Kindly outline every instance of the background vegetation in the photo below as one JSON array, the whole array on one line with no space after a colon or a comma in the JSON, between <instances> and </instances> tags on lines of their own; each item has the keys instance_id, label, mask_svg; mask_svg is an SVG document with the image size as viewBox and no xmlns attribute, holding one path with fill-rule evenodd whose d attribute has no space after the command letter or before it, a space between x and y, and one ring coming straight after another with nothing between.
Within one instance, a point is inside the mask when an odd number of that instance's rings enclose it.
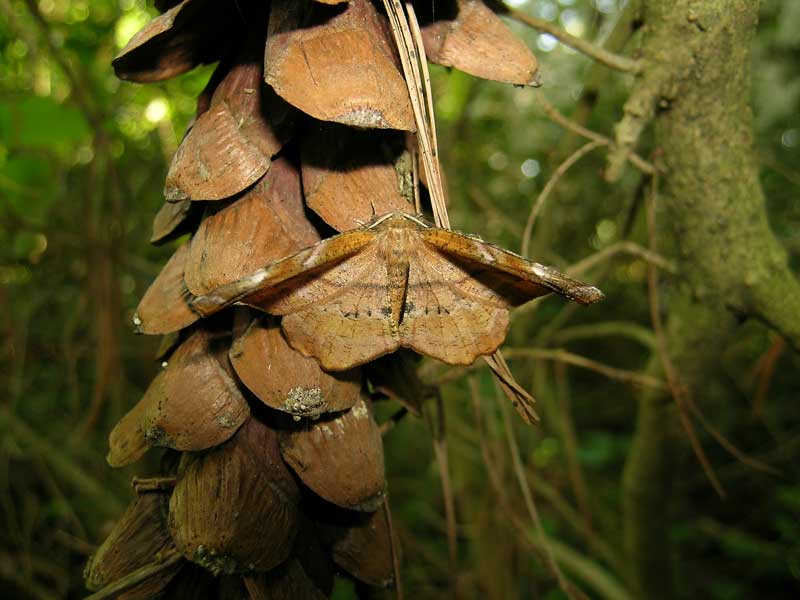
<instances>
[{"instance_id":1,"label":"background vegetation","mask_svg":"<svg viewBox=\"0 0 800 600\"><path fill-rule=\"evenodd\" d=\"M109 65L114 54L155 11L141 0L0 0L0 390L0 598L61 598L82 596L82 563L130 498L129 477L148 472L146 462L118 472L104 465L108 430L141 394L158 367L152 360L159 340L133 336L129 323L135 305L173 248L148 245L150 222L161 203L164 173L211 69L201 69L165 84L143 86L117 82ZM463 374L425 363L428 379L451 378L443 388L459 540L456 569L449 567L444 500L428 422L408 417L385 435L390 494L404 549L404 581L407 594L434 598L450 587L466 598L560 598L519 488L504 431L512 422L525 470L556 560L595 597L624 598L627 563L622 547L622 470L631 445L641 387L664 385L659 377L645 372L654 347L647 293L647 264L639 255L620 252L583 275L602 284L606 303L575 312L554 298L516 316L508 342L517 378L539 398L543 421L536 429L505 419L485 369ZM679 429L675 431L676 472L666 515L677 581L676 598L795 598L800 590L800 357L762 324L747 321L723 353L724 401L706 405L707 418L739 448L781 472L771 476L737 461L701 428L697 433L727 494L722 500L709 484ZM549 119L536 98L543 97L593 130L610 135L634 79L597 65L548 36L513 24L541 59L544 87L520 90L437 68L433 73L439 132L454 226L518 251L529 208L555 170L582 142ZM797 272L800 248L800 4L796 0L765 0L754 50L755 156L767 197L770 222ZM588 153L558 181L535 225L530 254L538 260L562 268L611 248L647 246L641 174L630 168L614 186L602 180L603 150ZM624 10L622 0L530 0L520 7L589 40L607 41ZM672 282L668 272L661 275L661 307L669 314ZM337 597L348 598L351 591L342 583ZM654 150L645 138L642 156Z\"/></svg>"}]
</instances>

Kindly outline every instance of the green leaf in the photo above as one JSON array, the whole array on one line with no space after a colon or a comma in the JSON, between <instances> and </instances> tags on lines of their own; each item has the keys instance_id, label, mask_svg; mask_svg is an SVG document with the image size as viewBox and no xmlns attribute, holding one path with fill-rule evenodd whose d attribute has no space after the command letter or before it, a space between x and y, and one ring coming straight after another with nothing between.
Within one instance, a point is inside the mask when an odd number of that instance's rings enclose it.
<instances>
[{"instance_id":1,"label":"green leaf","mask_svg":"<svg viewBox=\"0 0 800 600\"><path fill-rule=\"evenodd\" d=\"M0 193L4 197L5 205L34 223L43 223L54 198L52 167L50 163L42 157L32 156L15 156L7 159L4 163L0 164Z\"/></svg>"},{"instance_id":2,"label":"green leaf","mask_svg":"<svg viewBox=\"0 0 800 600\"><path fill-rule=\"evenodd\" d=\"M72 153L80 145L89 142L90 128L81 112L72 107L64 105L49 97L28 96L15 98L0 106L0 138L13 150L14 146L20 146L27 149L54 149L60 153Z\"/></svg>"}]
</instances>

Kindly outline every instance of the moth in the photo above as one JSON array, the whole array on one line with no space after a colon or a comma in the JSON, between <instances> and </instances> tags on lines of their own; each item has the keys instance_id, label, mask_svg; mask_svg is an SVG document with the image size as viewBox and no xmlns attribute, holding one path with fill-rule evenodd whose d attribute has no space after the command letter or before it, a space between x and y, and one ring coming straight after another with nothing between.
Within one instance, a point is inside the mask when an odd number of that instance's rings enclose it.
<instances>
[{"instance_id":1,"label":"moth","mask_svg":"<svg viewBox=\"0 0 800 600\"><path fill-rule=\"evenodd\" d=\"M493 353L505 338L509 323L509 310L530 300L554 292L586 306L604 298L601 291L552 269L471 236L433 226L417 216L399 212L385 214L368 225L331 237L208 293L194 297L184 290L183 300L197 316L208 316L231 304L245 304L282 318L282 329L291 346L303 354L317 359L326 371L347 370L404 347L454 365L469 365L479 356ZM142 326L143 319L138 313L134 318Z\"/></svg>"}]
</instances>

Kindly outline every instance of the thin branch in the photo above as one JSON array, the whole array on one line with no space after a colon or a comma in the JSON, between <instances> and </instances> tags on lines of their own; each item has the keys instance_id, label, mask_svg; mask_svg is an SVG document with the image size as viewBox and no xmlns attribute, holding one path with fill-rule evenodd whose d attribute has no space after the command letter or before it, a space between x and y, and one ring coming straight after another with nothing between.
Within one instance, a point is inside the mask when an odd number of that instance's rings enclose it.
<instances>
[{"instance_id":1,"label":"thin branch","mask_svg":"<svg viewBox=\"0 0 800 600\"><path fill-rule=\"evenodd\" d=\"M131 485L136 493L139 494L156 491L170 491L176 486L176 477L168 476L163 477L147 477L149 478L135 477L132 478Z\"/></svg>"},{"instance_id":2,"label":"thin branch","mask_svg":"<svg viewBox=\"0 0 800 600\"><path fill-rule=\"evenodd\" d=\"M571 600L578 598L585 598L584 594L574 587L564 576L555 558L545 533L538 510L529 486L513 429L513 425L505 403L499 402L514 472L521 490L526 507L537 532L541 545L545 552L550 567L555 575L561 589Z\"/></svg>"},{"instance_id":3,"label":"thin branch","mask_svg":"<svg viewBox=\"0 0 800 600\"><path fill-rule=\"evenodd\" d=\"M781 471L761 461L750 456L738 448L711 423L696 403L690 394L687 394L687 404L690 410L712 437L716 440L719 445L735 458L744 464L754 469L777 476L781 475Z\"/></svg>"},{"instance_id":4,"label":"thin branch","mask_svg":"<svg viewBox=\"0 0 800 600\"><path fill-rule=\"evenodd\" d=\"M584 156L593 150L603 145L606 145L606 142L595 140L587 143L581 147L564 160L552 174L531 207L522 236L522 241L520 255L527 258L529 252L531 235L535 221L555 185L568 170Z\"/></svg>"},{"instance_id":5,"label":"thin branch","mask_svg":"<svg viewBox=\"0 0 800 600\"><path fill-rule=\"evenodd\" d=\"M499 209L492 201L488 199L483 191L477 186L468 186L467 195L487 216L487 220L491 220L495 219L501 223L503 227L516 236L521 238L523 233L523 226L505 212Z\"/></svg>"},{"instance_id":6,"label":"thin branch","mask_svg":"<svg viewBox=\"0 0 800 600\"><path fill-rule=\"evenodd\" d=\"M586 40L575 36L546 20L530 15L525 12L498 1L500 12L538 31L548 33L566 45L611 68L620 71L635 74L641 72L642 66L640 62L611 52Z\"/></svg>"},{"instance_id":7,"label":"thin branch","mask_svg":"<svg viewBox=\"0 0 800 600\"><path fill-rule=\"evenodd\" d=\"M612 150L616 147L616 143L610 138L586 128L570 119L564 115L541 94L537 94L537 99L545 113L549 117L555 122L565 128L587 139L596 141L608 146ZM638 169L645 174L652 175L655 171L653 164L647 161L633 151L627 154L627 159Z\"/></svg>"},{"instance_id":8,"label":"thin branch","mask_svg":"<svg viewBox=\"0 0 800 600\"><path fill-rule=\"evenodd\" d=\"M0 431L4 436L15 440L30 450L34 454L42 457L58 475L62 479L69 482L73 489L94 498L96 510L104 515L111 515L118 514L122 508L115 496L109 494L109 490L77 464L70 455L55 447L26 423L7 409L3 408L0 412Z\"/></svg>"},{"instance_id":9,"label":"thin branch","mask_svg":"<svg viewBox=\"0 0 800 600\"><path fill-rule=\"evenodd\" d=\"M671 274L676 274L678 271L674 263L658 254L651 249L646 248L629 240L624 240L611 245L599 251L572 265L567 269L567 273L571 275L577 275L588 271L598 264L604 262L618 254L626 254L634 256L643 260L649 264L665 271Z\"/></svg>"},{"instance_id":10,"label":"thin branch","mask_svg":"<svg viewBox=\"0 0 800 600\"><path fill-rule=\"evenodd\" d=\"M481 402L476 379L471 376L468 380L472 400L479 443L482 457L489 481L496 495L507 524L520 541L549 566L548 562L542 554L546 547L550 548L554 557L567 568L593 587L601 597L610 600L631 600L631 596L601 567L572 549L546 536L543 538L531 531L529 526L516 512L513 508L496 466L497 463L487 443ZM533 484L538 491L540 485L549 488L543 481L536 480Z\"/></svg>"},{"instance_id":11,"label":"thin branch","mask_svg":"<svg viewBox=\"0 0 800 600\"><path fill-rule=\"evenodd\" d=\"M389 418L385 422L381 424L379 430L381 435L384 436L396 426L398 422L404 418L409 412L407 408L403 407L396 412Z\"/></svg>"},{"instance_id":12,"label":"thin branch","mask_svg":"<svg viewBox=\"0 0 800 600\"><path fill-rule=\"evenodd\" d=\"M635 323L624 321L606 321L565 327L553 334L552 339L554 343L561 345L576 340L582 340L600 337L621 336L635 341L648 349L653 349L655 345L655 339L651 330Z\"/></svg>"},{"instance_id":13,"label":"thin branch","mask_svg":"<svg viewBox=\"0 0 800 600\"><path fill-rule=\"evenodd\" d=\"M493 456L487 442L485 429L482 404L477 382L474 377L469 377L468 382L471 396L482 457L490 483L505 514L510 515L515 514L506 490L496 467L497 462ZM529 527L521 523L521 519L511 519L512 526L522 539L527 539L526 534ZM535 545L534 550L543 562L547 563L545 557L540 554L543 549L540 545Z\"/></svg>"},{"instance_id":14,"label":"thin branch","mask_svg":"<svg viewBox=\"0 0 800 600\"><path fill-rule=\"evenodd\" d=\"M752 410L752 415L757 418L763 418L765 410L765 406L769 388L779 359L786 349L787 345L784 339L776 336L769 348L758 361L754 370L754 378L756 381L756 388L753 401Z\"/></svg>"},{"instance_id":15,"label":"thin branch","mask_svg":"<svg viewBox=\"0 0 800 600\"><path fill-rule=\"evenodd\" d=\"M655 377L643 373L616 368L561 349L529 348L506 348L505 353L509 358L520 357L551 360L579 367L599 373L612 380L658 389L666 389L666 383Z\"/></svg>"},{"instance_id":16,"label":"thin branch","mask_svg":"<svg viewBox=\"0 0 800 600\"><path fill-rule=\"evenodd\" d=\"M541 478L532 478L532 484L536 493L550 504L555 511L559 514L569 526L585 540L590 550L619 572L624 572L624 561L617 551L603 539L590 530L582 516L555 487Z\"/></svg>"},{"instance_id":17,"label":"thin branch","mask_svg":"<svg viewBox=\"0 0 800 600\"><path fill-rule=\"evenodd\" d=\"M715 473L696 434L686 406L686 397L688 392L670 358L665 334L661 317L658 293L658 275L656 270L651 264L648 268L648 291L651 321L656 338L656 350L663 368L668 384L668 388L676 404L681 422L696 456L702 467L708 479L721 498L726 496L725 491ZM658 187L658 176L653 176L650 195L646 200L647 227L650 249L656 251L655 205Z\"/></svg>"},{"instance_id":18,"label":"thin branch","mask_svg":"<svg viewBox=\"0 0 800 600\"><path fill-rule=\"evenodd\" d=\"M668 83L673 74L672 70L659 63L650 65L644 75L637 83L623 107L623 116L615 127L614 144L608 154L606 170L604 174L605 181L616 182L621 175L628 159L633 163L633 151L642 133L654 118L657 105L661 101L664 90L668 87ZM670 65L676 64L670 61Z\"/></svg>"},{"instance_id":19,"label":"thin branch","mask_svg":"<svg viewBox=\"0 0 800 600\"><path fill-rule=\"evenodd\" d=\"M391 553L394 578L394 584L397 600L403 600L404 595L402 583L400 563L400 557L397 546L397 540L393 525L393 521L390 508L388 495L385 494L383 506L384 515L390 539L390 549Z\"/></svg>"},{"instance_id":20,"label":"thin branch","mask_svg":"<svg viewBox=\"0 0 800 600\"><path fill-rule=\"evenodd\" d=\"M442 492L444 501L448 544L448 557L450 581L452 591L456 589L458 570L457 539L457 528L452 480L449 464L446 433L446 414L441 394L436 394L436 414L434 418L429 411L425 413L431 429L434 454L440 473Z\"/></svg>"},{"instance_id":21,"label":"thin branch","mask_svg":"<svg viewBox=\"0 0 800 600\"><path fill-rule=\"evenodd\" d=\"M579 441L571 411L571 397L569 385L567 364L560 362L554 365L554 373L559 425L558 423L558 431L563 444L568 473L572 485L573 493L585 524L587 533L591 539L595 537L593 522L592 508L586 482L586 478L579 457Z\"/></svg>"}]
</instances>

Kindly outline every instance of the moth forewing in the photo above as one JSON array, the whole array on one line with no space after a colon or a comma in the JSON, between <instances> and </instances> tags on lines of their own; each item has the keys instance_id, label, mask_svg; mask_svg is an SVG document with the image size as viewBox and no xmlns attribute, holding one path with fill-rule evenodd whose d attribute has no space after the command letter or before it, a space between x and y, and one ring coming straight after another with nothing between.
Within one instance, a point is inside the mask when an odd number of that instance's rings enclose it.
<instances>
[{"instance_id":1,"label":"moth forewing","mask_svg":"<svg viewBox=\"0 0 800 600\"><path fill-rule=\"evenodd\" d=\"M604 294L597 288L577 280L573 279L551 267L546 266L538 263L529 263L531 271L534 277L557 293L569 299L584 305L588 305L604 299Z\"/></svg>"},{"instance_id":2,"label":"moth forewing","mask_svg":"<svg viewBox=\"0 0 800 600\"><path fill-rule=\"evenodd\" d=\"M583 304L590 304L600 300L605 296L596 288L571 278L555 269L528 260L512 252L482 241L478 238L443 229L431 228L419 232L425 242L439 252L483 265L491 271L504 272L517 280L509 282L517 293L521 293L522 297L509 299L512 305L516 306L538 297L554 292Z\"/></svg>"},{"instance_id":3,"label":"moth forewing","mask_svg":"<svg viewBox=\"0 0 800 600\"><path fill-rule=\"evenodd\" d=\"M234 282L222 286L207 294L193 298L190 303L192 308L200 314L206 316L235 303L247 304L274 314L285 314L271 310L271 304L279 297L284 298L292 294L293 284L299 284L328 268L332 268L357 253L372 241L372 234L363 230L354 230L327 239L256 271Z\"/></svg>"}]
</instances>

